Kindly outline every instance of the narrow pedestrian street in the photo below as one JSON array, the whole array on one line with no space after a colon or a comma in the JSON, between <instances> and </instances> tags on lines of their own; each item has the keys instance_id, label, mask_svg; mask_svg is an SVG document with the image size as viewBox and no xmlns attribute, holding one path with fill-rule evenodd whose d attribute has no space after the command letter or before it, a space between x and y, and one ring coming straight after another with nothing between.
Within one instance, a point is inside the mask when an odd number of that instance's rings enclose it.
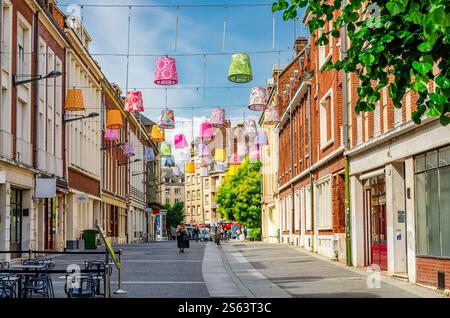
<instances>
[{"instance_id":1,"label":"narrow pedestrian street","mask_svg":"<svg viewBox=\"0 0 450 318\"><path fill-rule=\"evenodd\" d=\"M370 289L367 284L367 279L370 274L363 269L352 269L340 263L330 261L322 257L292 246L277 244L267 244L256 242L231 241L223 243L219 246L212 242L191 242L190 247L185 253L178 253L175 240L152 243L114 246L116 250L123 249L122 266L122 288L128 292L123 295L112 294L112 298L206 298L210 297L221 298L233 297L242 298L284 298L301 297L324 298L328 297L389 298L442 297L433 291L419 286L382 275L380 288L375 284ZM82 268L84 259L89 256L68 255L55 257L56 268L63 268L75 263ZM53 276L56 297L64 297L64 280ZM118 274L114 266L111 282L111 292L117 291L118 286Z\"/></svg>"}]
</instances>

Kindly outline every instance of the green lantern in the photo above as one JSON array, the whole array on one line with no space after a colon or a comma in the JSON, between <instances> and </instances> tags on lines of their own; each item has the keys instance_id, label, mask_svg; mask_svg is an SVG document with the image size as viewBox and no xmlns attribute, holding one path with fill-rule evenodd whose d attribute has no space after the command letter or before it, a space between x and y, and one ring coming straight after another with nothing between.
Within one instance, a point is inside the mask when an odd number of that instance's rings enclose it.
<instances>
[{"instance_id":1,"label":"green lantern","mask_svg":"<svg viewBox=\"0 0 450 318\"><path fill-rule=\"evenodd\" d=\"M160 151L161 157L168 157L172 156L172 153L171 144L166 143L162 143Z\"/></svg>"},{"instance_id":2,"label":"green lantern","mask_svg":"<svg viewBox=\"0 0 450 318\"><path fill-rule=\"evenodd\" d=\"M228 78L231 82L238 83L246 83L251 82L253 78L251 64L249 55L245 53L237 53L232 55L231 60L229 71Z\"/></svg>"}]
</instances>

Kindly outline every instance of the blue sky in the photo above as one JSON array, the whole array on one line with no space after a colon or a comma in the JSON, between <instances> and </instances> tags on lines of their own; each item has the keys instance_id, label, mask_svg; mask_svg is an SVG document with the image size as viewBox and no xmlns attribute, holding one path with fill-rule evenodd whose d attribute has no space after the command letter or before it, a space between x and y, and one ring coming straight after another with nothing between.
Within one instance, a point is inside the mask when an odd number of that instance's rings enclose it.
<instances>
[{"instance_id":1,"label":"blue sky","mask_svg":"<svg viewBox=\"0 0 450 318\"><path fill-rule=\"evenodd\" d=\"M168 55L188 53L217 53L222 51L222 41L224 16L227 15L227 28L225 46L225 52L234 52L263 51L272 50L272 14L270 6L265 7L225 7L191 8L186 7L174 8L133 8L131 12L131 54L155 54ZM179 76L179 86L196 86L198 90L168 89L168 107L174 110L178 128L168 134L169 138L176 132L183 131L190 142L192 131L192 119L193 113L190 107L194 106L194 137L197 133L199 123L210 115L211 109L218 106L244 105L248 103L249 88L253 86L265 86L267 80L271 75L272 64L278 64L279 53L250 54L254 78L249 84L234 84L227 80L230 55L206 56L206 86L230 86L238 89L206 89L206 97L203 92L204 56L184 56L176 57ZM84 23L93 40L90 49L92 54L107 53L127 53L127 43L128 7L84 7L82 11ZM159 87L153 83L155 57L130 57L129 89ZM142 0L138 1L104 0L87 1L79 0L73 2L61 1L62 6L69 3L84 4L161 4L165 5L202 4L238 4L271 3L271 0L229 0L225 1L191 0L159 1ZM111 82L117 83L126 90L126 57L95 55L105 74ZM276 13L275 51L292 48L294 40L294 22L282 22L281 13ZM161 110L165 105L165 91L143 89L146 116L157 122ZM246 107L225 107L227 117L235 124L245 117L258 119L260 113L251 112ZM293 56L293 52L282 52L280 56L282 65L287 63ZM179 18L179 31L177 51L174 50L177 14ZM305 29L298 23L296 35L305 34Z\"/></svg>"}]
</instances>

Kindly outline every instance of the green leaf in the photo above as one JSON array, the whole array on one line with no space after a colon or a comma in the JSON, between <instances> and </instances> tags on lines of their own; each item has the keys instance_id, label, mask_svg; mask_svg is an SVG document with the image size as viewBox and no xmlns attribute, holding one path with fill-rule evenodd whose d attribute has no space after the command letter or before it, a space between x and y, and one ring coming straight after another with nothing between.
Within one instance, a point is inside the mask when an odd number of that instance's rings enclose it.
<instances>
[{"instance_id":1,"label":"green leaf","mask_svg":"<svg viewBox=\"0 0 450 318\"><path fill-rule=\"evenodd\" d=\"M361 55L361 61L366 65L371 65L373 64L375 60L375 56L369 53L364 53L362 54Z\"/></svg>"},{"instance_id":2,"label":"green leaf","mask_svg":"<svg viewBox=\"0 0 450 318\"><path fill-rule=\"evenodd\" d=\"M444 76L442 75L435 77L435 82L440 88L445 89L449 89L450 87L450 80Z\"/></svg>"},{"instance_id":3,"label":"green leaf","mask_svg":"<svg viewBox=\"0 0 450 318\"><path fill-rule=\"evenodd\" d=\"M277 2L275 2L274 4L273 2L272 9L272 13L274 13L280 10Z\"/></svg>"},{"instance_id":4,"label":"green leaf","mask_svg":"<svg viewBox=\"0 0 450 318\"><path fill-rule=\"evenodd\" d=\"M414 61L412 64L413 68L419 72L420 74L425 75L432 69L432 64L426 62L422 62Z\"/></svg>"},{"instance_id":5,"label":"green leaf","mask_svg":"<svg viewBox=\"0 0 450 318\"><path fill-rule=\"evenodd\" d=\"M446 125L450 124L450 117L446 116L441 116L440 118L440 122L442 126L448 126Z\"/></svg>"},{"instance_id":6,"label":"green leaf","mask_svg":"<svg viewBox=\"0 0 450 318\"><path fill-rule=\"evenodd\" d=\"M381 37L381 41L387 43L392 42L390 41L394 40L395 37L393 35L389 34L386 34Z\"/></svg>"},{"instance_id":7,"label":"green leaf","mask_svg":"<svg viewBox=\"0 0 450 318\"><path fill-rule=\"evenodd\" d=\"M414 91L419 92L423 92L427 91L427 86L421 81L417 79L413 82L411 87Z\"/></svg>"},{"instance_id":8,"label":"green leaf","mask_svg":"<svg viewBox=\"0 0 450 318\"><path fill-rule=\"evenodd\" d=\"M393 16L397 15L400 13L404 12L406 8L404 4L399 1L398 1L392 0L394 1L389 1L386 5L386 7Z\"/></svg>"},{"instance_id":9,"label":"green leaf","mask_svg":"<svg viewBox=\"0 0 450 318\"><path fill-rule=\"evenodd\" d=\"M447 98L444 95L432 92L429 96L432 101L436 104L439 105L443 105L447 102Z\"/></svg>"}]
</instances>

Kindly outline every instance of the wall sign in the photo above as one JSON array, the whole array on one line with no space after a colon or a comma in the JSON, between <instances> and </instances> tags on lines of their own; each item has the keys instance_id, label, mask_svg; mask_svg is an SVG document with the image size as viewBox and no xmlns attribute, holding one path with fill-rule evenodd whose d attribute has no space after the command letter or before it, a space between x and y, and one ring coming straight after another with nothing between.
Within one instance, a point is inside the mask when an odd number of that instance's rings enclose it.
<instances>
[{"instance_id":1,"label":"wall sign","mask_svg":"<svg viewBox=\"0 0 450 318\"><path fill-rule=\"evenodd\" d=\"M406 217L405 213L406 214L404 210L399 210L397 211L398 223L405 223L405 215Z\"/></svg>"},{"instance_id":2,"label":"wall sign","mask_svg":"<svg viewBox=\"0 0 450 318\"><path fill-rule=\"evenodd\" d=\"M36 181L36 198L52 198L56 197L56 180L54 177L53 179L47 178L37 178Z\"/></svg>"}]
</instances>

